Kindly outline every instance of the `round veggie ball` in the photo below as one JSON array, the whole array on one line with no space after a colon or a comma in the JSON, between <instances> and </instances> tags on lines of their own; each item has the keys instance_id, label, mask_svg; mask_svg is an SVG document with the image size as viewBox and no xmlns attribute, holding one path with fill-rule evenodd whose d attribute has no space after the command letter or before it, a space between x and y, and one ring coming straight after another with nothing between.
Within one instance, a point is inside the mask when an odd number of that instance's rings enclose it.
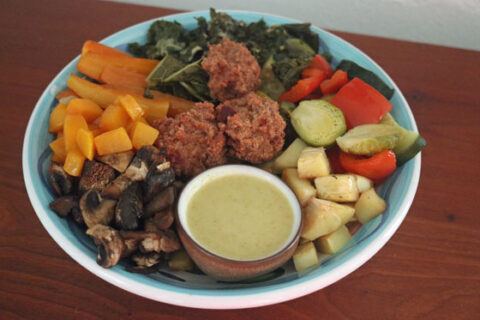
<instances>
[{"instance_id":1,"label":"round veggie ball","mask_svg":"<svg viewBox=\"0 0 480 320\"><path fill-rule=\"evenodd\" d=\"M286 124L279 112L278 103L267 98L263 98L252 92L242 97L226 101L219 105L216 110L216 114L220 129L224 129L227 136L227 144L230 148L227 153L233 157L253 163L262 163L271 160L283 147L285 135L284 131Z\"/></svg>"},{"instance_id":2,"label":"round veggie ball","mask_svg":"<svg viewBox=\"0 0 480 320\"><path fill-rule=\"evenodd\" d=\"M202 62L202 66L208 73L210 77L208 84L211 97L222 102L231 99L240 97L256 89L260 84L260 67L257 61L244 44L231 41L227 38L223 38L217 45L209 45L209 51L207 56Z\"/></svg>"},{"instance_id":3,"label":"round veggie ball","mask_svg":"<svg viewBox=\"0 0 480 320\"><path fill-rule=\"evenodd\" d=\"M187 112L179 114L174 118L167 118L155 121L154 125L159 131L159 135L155 143L158 148L165 148L166 154L177 175L189 177L194 176L211 167L223 164L226 162L225 154L226 150L225 145L225 137L223 133L223 129L218 128L215 121L214 108L213 104L209 103L196 103L194 107Z\"/></svg>"}]
</instances>

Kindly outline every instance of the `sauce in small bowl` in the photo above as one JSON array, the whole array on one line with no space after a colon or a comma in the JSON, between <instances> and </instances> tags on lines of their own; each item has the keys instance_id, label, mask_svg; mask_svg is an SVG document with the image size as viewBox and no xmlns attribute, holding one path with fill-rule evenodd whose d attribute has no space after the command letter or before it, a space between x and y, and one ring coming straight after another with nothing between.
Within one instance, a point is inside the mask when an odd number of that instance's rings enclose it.
<instances>
[{"instance_id":1,"label":"sauce in small bowl","mask_svg":"<svg viewBox=\"0 0 480 320\"><path fill-rule=\"evenodd\" d=\"M290 258L298 244L302 220L300 205L292 191L277 177L263 170L254 167L242 165L227 165L208 170L191 180L184 189L179 199L177 211L177 230L184 247L200 269L214 278L225 280L240 280L268 272L280 266Z\"/></svg>"}]
</instances>

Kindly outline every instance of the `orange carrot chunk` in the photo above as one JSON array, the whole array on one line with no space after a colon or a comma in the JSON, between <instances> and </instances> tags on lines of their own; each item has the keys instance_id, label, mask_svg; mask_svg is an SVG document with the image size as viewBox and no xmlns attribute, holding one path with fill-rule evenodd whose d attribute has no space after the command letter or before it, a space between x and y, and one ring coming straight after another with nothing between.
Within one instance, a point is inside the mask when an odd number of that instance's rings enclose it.
<instances>
[{"instance_id":1,"label":"orange carrot chunk","mask_svg":"<svg viewBox=\"0 0 480 320\"><path fill-rule=\"evenodd\" d=\"M99 107L96 103L88 99L83 99L75 98L77 99L72 99L69 103L67 107L67 114L81 114L85 119L89 123L93 121L99 117L103 113L103 109Z\"/></svg>"},{"instance_id":2,"label":"orange carrot chunk","mask_svg":"<svg viewBox=\"0 0 480 320\"><path fill-rule=\"evenodd\" d=\"M76 140L76 142L78 147L81 152L87 159L92 160L93 160L94 154L95 154L94 137L93 133L90 130L81 128L77 131Z\"/></svg>"},{"instance_id":3,"label":"orange carrot chunk","mask_svg":"<svg viewBox=\"0 0 480 320\"><path fill-rule=\"evenodd\" d=\"M159 134L159 131L147 124L141 122L137 122L133 129L131 138L132 142L134 148L138 150L143 146L149 145L153 145Z\"/></svg>"},{"instance_id":4,"label":"orange carrot chunk","mask_svg":"<svg viewBox=\"0 0 480 320\"><path fill-rule=\"evenodd\" d=\"M82 115L78 114L67 114L65 118L64 129L65 148L67 152L78 149L76 142L76 138L77 132L80 128L88 129L88 125Z\"/></svg>"},{"instance_id":5,"label":"orange carrot chunk","mask_svg":"<svg viewBox=\"0 0 480 320\"><path fill-rule=\"evenodd\" d=\"M63 130L64 121L65 119L67 106L63 104L58 104L52 111L50 115L49 124L49 132L56 133L57 133Z\"/></svg>"},{"instance_id":6,"label":"orange carrot chunk","mask_svg":"<svg viewBox=\"0 0 480 320\"><path fill-rule=\"evenodd\" d=\"M125 127L127 125L130 118L124 108L116 104L112 104L104 110L99 121L99 128L105 131L110 131L117 128L121 127Z\"/></svg>"},{"instance_id":7,"label":"orange carrot chunk","mask_svg":"<svg viewBox=\"0 0 480 320\"><path fill-rule=\"evenodd\" d=\"M54 161L63 164L65 160L67 152L66 153L65 145L65 141L64 137L58 137L56 140L52 141L49 145L53 152L52 159Z\"/></svg>"},{"instance_id":8,"label":"orange carrot chunk","mask_svg":"<svg viewBox=\"0 0 480 320\"><path fill-rule=\"evenodd\" d=\"M117 104L121 105L130 117L131 119L135 121L136 120L140 117L144 115L145 111L132 96L127 94L127 95L120 96L116 99Z\"/></svg>"},{"instance_id":9,"label":"orange carrot chunk","mask_svg":"<svg viewBox=\"0 0 480 320\"><path fill-rule=\"evenodd\" d=\"M71 150L67 153L64 165L64 170L69 174L76 177L80 176L82 171L85 160L85 156L79 151L75 149Z\"/></svg>"}]
</instances>

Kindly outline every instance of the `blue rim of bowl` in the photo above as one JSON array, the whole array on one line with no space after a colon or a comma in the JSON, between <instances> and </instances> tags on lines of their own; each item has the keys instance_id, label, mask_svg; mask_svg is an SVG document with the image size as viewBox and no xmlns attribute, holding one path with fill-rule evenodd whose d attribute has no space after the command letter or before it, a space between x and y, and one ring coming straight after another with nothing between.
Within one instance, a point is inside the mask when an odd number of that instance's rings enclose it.
<instances>
[{"instance_id":1,"label":"blue rim of bowl","mask_svg":"<svg viewBox=\"0 0 480 320\"><path fill-rule=\"evenodd\" d=\"M77 63L79 55L60 71L47 87L39 99L32 113L25 132L22 161L25 185L32 205L40 221L49 234L68 255L92 273L114 285L132 293L158 301L180 306L211 309L231 309L257 307L285 301L300 297L321 289L341 279L361 266L383 247L398 228L406 215L413 201L419 182L421 163L421 154L417 156L402 167L402 171L407 169L408 176L405 180L409 182L400 195L403 200L395 214L395 218L388 224L382 223L375 230L376 235L359 243L351 250L349 255L345 255L336 263L331 265L300 276L294 280L288 282L253 288L242 288L215 290L207 289L194 289L176 286L143 277L132 278L109 269L105 269L97 265L96 261L77 248L73 242L58 230L57 225L47 216L48 207L42 204L35 190L42 187L41 182L31 180L35 174L37 159L33 159L31 150L27 146L34 146L32 132L39 117L41 107L48 102L46 98L60 77ZM405 108L409 121L407 125L411 130L418 131L411 109L397 86L384 70L374 61L359 49L342 39L320 28L311 26L317 33L327 35L356 51L364 58L381 71L383 75L394 88ZM207 14L209 11L195 11L151 19L126 28L104 38L101 42L108 45L113 45L121 39L122 43L131 41L122 34L128 30L134 33L135 29L160 19L171 20L182 18L191 18ZM217 10L236 15L254 15L256 19L266 17L279 20L283 23L298 23L302 21L275 15L251 11L233 10Z\"/></svg>"}]
</instances>

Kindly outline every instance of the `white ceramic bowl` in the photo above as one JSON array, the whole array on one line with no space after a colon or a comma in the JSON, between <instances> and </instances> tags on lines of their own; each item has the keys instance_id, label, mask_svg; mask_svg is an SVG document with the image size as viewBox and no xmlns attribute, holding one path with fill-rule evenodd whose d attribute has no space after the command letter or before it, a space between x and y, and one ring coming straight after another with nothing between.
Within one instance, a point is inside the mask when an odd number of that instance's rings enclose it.
<instances>
[{"instance_id":1,"label":"white ceramic bowl","mask_svg":"<svg viewBox=\"0 0 480 320\"><path fill-rule=\"evenodd\" d=\"M33 111L25 134L23 150L23 171L28 194L35 212L45 228L62 249L81 265L102 279L135 294L155 300L176 305L201 308L220 309L243 308L267 305L293 299L321 289L337 281L355 270L369 259L384 245L397 229L406 215L413 200L418 185L421 163L420 154L398 169L378 190L380 194L388 203L388 208L385 213L366 224L357 232L348 245L335 255L322 257L322 261L318 265L300 273L295 272L291 262L255 281L232 283L216 281L202 274L181 272L172 272L167 269L162 270L157 274L148 276L126 272L122 263L108 270L96 264L96 249L93 243L76 224L59 217L47 207L54 197L46 178L47 169L51 154L48 145L54 137L48 132L48 121L51 110L55 104L55 95L66 87L66 81L70 73L77 73L75 66L80 57L76 57L51 82L38 101ZM396 91L391 100L393 107L392 114L401 125L410 130L417 130L414 118L408 104L399 89L386 73L372 60L358 49L336 36L316 27L311 29L320 36L320 47L332 53L334 66L342 59L349 59L374 72ZM125 50L127 43L135 41L145 42L148 28L154 20L150 20L120 31L104 39L102 43ZM252 22L263 18L268 25L299 22L291 19L267 14L239 11L226 11L236 19ZM176 20L190 30L196 26L195 17L202 16L208 18L208 11L200 11L169 16L160 18L170 21Z\"/></svg>"}]
</instances>

